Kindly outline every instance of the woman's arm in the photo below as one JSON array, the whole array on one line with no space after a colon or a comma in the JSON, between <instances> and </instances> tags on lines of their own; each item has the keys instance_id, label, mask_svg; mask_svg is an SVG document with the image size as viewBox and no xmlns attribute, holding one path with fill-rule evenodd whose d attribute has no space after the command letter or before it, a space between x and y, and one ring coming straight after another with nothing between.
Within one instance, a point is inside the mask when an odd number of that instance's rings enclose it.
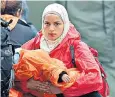
<instances>
[{"instance_id":1,"label":"woman's arm","mask_svg":"<svg viewBox=\"0 0 115 97\"><path fill-rule=\"evenodd\" d=\"M52 94L59 94L63 92L58 88L57 87L52 85L52 84L48 82L44 82L36 81L35 80L31 78L31 79L28 80L26 84L26 87L31 90L35 90L37 92L38 91L39 92L43 91L41 92ZM21 82L19 81L15 81L15 87L14 88L19 91L23 93L24 93L24 92L21 87Z\"/></svg>"},{"instance_id":2,"label":"woman's arm","mask_svg":"<svg viewBox=\"0 0 115 97\"><path fill-rule=\"evenodd\" d=\"M74 44L75 52L75 59L77 66L77 67L80 72L80 76L76 81L73 86L69 88L64 91L65 97L66 95L69 96L67 95L72 96L79 96L93 91L97 91L101 89L102 87L102 79L99 67L94 58L91 52L86 44L82 42L79 42L79 44L75 46Z\"/></svg>"},{"instance_id":3,"label":"woman's arm","mask_svg":"<svg viewBox=\"0 0 115 97\"><path fill-rule=\"evenodd\" d=\"M31 90L41 91L49 93L51 93L50 88L49 89L50 84L47 82L41 82L37 80L35 80L31 78L31 80L30 78L27 82L27 88Z\"/></svg>"},{"instance_id":4,"label":"woman's arm","mask_svg":"<svg viewBox=\"0 0 115 97\"><path fill-rule=\"evenodd\" d=\"M44 93L55 94L59 94L63 92L57 87L53 85L49 82L44 82L36 81L33 79L31 79L27 81L27 88L32 90L41 91L46 92Z\"/></svg>"}]
</instances>

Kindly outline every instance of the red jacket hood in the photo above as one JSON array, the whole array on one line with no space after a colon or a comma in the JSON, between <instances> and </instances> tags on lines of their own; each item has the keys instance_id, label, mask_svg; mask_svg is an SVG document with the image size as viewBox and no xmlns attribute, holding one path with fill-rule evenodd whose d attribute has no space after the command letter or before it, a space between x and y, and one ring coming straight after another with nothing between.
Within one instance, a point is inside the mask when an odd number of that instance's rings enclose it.
<instances>
[{"instance_id":1,"label":"red jacket hood","mask_svg":"<svg viewBox=\"0 0 115 97\"><path fill-rule=\"evenodd\" d=\"M80 40L81 40L81 38L80 34L76 29L73 24L70 24L70 28L66 36L61 43L62 46L65 42L66 42L71 39Z\"/></svg>"}]
</instances>

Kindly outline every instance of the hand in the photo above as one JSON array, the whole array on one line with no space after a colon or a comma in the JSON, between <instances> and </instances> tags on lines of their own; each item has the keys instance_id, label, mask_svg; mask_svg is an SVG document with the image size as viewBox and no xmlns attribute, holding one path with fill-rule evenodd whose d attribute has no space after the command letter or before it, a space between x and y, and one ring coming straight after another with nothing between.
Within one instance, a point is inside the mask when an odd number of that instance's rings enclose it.
<instances>
[{"instance_id":1,"label":"hand","mask_svg":"<svg viewBox=\"0 0 115 97\"><path fill-rule=\"evenodd\" d=\"M43 92L51 94L59 94L63 92L57 87L53 85L49 82L45 82L35 81L35 80L31 78L31 80L30 78L27 82L27 88L31 90L43 91Z\"/></svg>"},{"instance_id":2,"label":"hand","mask_svg":"<svg viewBox=\"0 0 115 97\"><path fill-rule=\"evenodd\" d=\"M41 91L39 92L43 91L41 92L51 93L49 86L49 83L48 82L44 82L36 81L32 78L28 80L27 83L27 88L31 90Z\"/></svg>"},{"instance_id":3,"label":"hand","mask_svg":"<svg viewBox=\"0 0 115 97\"><path fill-rule=\"evenodd\" d=\"M63 92L57 87L51 84L50 86L50 90L52 94L59 94Z\"/></svg>"},{"instance_id":4,"label":"hand","mask_svg":"<svg viewBox=\"0 0 115 97\"><path fill-rule=\"evenodd\" d=\"M65 73L62 77L62 80L65 82L70 82L70 77L66 74Z\"/></svg>"}]
</instances>

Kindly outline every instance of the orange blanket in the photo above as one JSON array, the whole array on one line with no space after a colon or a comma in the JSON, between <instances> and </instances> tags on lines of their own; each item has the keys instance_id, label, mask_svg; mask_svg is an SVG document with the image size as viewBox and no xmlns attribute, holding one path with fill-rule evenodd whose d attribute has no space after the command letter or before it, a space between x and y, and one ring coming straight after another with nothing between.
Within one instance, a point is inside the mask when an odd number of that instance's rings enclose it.
<instances>
[{"instance_id":1,"label":"orange blanket","mask_svg":"<svg viewBox=\"0 0 115 97\"><path fill-rule=\"evenodd\" d=\"M38 50L21 50L20 53L20 58L18 63L14 65L15 74L16 78L20 80L20 81L24 81L27 80L32 77L36 80L45 81L49 81L56 86L60 87L63 91L63 89L69 87L73 84L75 80L78 76L79 73L77 72L75 68L69 69L68 69L64 66L63 62L60 61L56 59L50 57L47 52L44 51L40 49ZM63 83L65 82L59 83L58 82L59 75L62 71L66 71L70 77L71 81L68 83Z\"/></svg>"},{"instance_id":2,"label":"orange blanket","mask_svg":"<svg viewBox=\"0 0 115 97\"><path fill-rule=\"evenodd\" d=\"M57 59L53 58L50 57L48 53L40 49L36 50L26 50L22 49L20 52L20 58L17 64L14 64L14 67L16 79L20 80L21 81L26 81L32 77L36 80L45 81L49 81L54 85L58 87L63 91L65 89L69 87L74 83L77 78L78 78L79 74L76 69L76 68L67 69L64 65L65 64L61 61ZM66 71L68 75L69 75L71 80L70 81L69 83L65 83L65 82L58 83L59 74L63 71Z\"/></svg>"}]
</instances>

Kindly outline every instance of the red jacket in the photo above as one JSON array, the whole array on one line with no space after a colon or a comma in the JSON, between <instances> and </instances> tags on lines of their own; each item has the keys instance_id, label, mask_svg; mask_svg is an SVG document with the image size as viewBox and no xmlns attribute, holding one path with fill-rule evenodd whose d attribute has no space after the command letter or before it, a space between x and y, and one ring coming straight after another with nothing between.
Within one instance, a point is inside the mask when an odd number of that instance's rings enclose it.
<instances>
[{"instance_id":1,"label":"red jacket","mask_svg":"<svg viewBox=\"0 0 115 97\"><path fill-rule=\"evenodd\" d=\"M102 79L100 71L98 66L93 56L88 47L85 43L81 41L80 35L78 31L77 32L75 28L72 24L66 36L62 42L52 51L50 52L50 56L54 58L56 58L64 62L65 63L67 68L69 68L73 67L73 65L71 61L70 46L71 45L73 45L75 49L75 59L77 66L78 70L80 71L81 75L76 81L74 85L69 88L68 88L62 93L66 96L64 97L70 97L74 96L77 97L84 94L94 91L97 91L101 89L102 87ZM39 35L34 38L23 45L22 48L31 50L34 49L40 48L40 39L42 35L40 31L39 34Z\"/></svg>"}]
</instances>

